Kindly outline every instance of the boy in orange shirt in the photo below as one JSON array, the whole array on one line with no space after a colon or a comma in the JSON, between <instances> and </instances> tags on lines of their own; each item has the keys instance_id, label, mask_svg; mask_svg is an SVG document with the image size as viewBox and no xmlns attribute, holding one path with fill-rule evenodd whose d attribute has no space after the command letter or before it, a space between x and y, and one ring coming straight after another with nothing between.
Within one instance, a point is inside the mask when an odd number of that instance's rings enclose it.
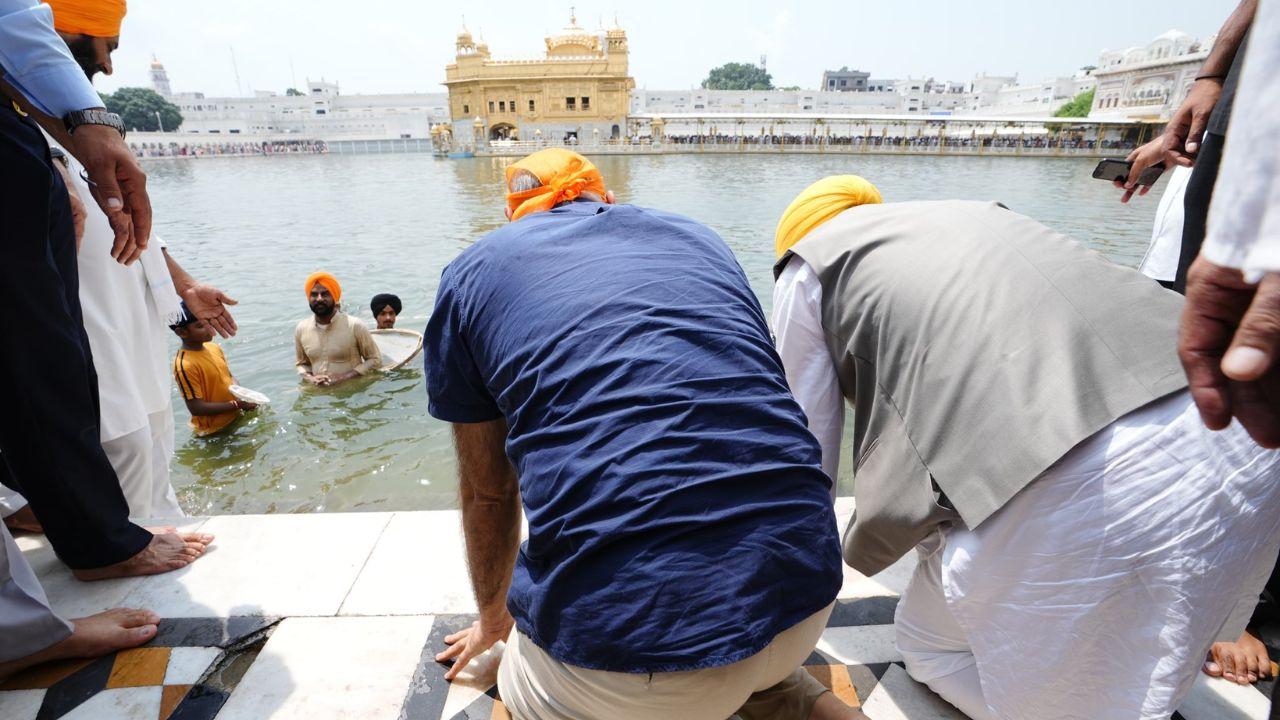
<instances>
[{"instance_id":1,"label":"boy in orange shirt","mask_svg":"<svg viewBox=\"0 0 1280 720\"><path fill-rule=\"evenodd\" d=\"M175 358L173 366L175 379L191 416L191 426L197 435L209 435L220 431L239 417L242 411L254 410L257 406L237 399L230 393L230 386L236 384L222 349L210 340L215 336L212 328L192 315L183 303L183 320L170 327L183 342Z\"/></svg>"}]
</instances>

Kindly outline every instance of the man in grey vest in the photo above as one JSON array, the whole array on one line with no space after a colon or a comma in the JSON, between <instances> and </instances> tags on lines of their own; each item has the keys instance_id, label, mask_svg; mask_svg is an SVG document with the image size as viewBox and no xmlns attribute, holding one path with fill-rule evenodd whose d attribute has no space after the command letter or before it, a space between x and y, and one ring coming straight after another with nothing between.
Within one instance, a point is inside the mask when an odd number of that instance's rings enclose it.
<instances>
[{"instance_id":1,"label":"man in grey vest","mask_svg":"<svg viewBox=\"0 0 1280 720\"><path fill-rule=\"evenodd\" d=\"M1081 245L996 203L954 201L883 204L875 187L854 175L817 182L791 203L778 227L774 328L789 382L823 448L823 468L835 477L846 401L852 405L856 513L844 536L845 562L871 576L917 547L920 562L895 614L897 644L910 674L976 720L1052 720L1056 718L1166 718L1178 708L1214 638L1238 635L1280 545L1280 453L1260 449L1237 424L1217 434L1202 427L1174 349L1181 300L1134 271L1114 265Z\"/></svg>"}]
</instances>

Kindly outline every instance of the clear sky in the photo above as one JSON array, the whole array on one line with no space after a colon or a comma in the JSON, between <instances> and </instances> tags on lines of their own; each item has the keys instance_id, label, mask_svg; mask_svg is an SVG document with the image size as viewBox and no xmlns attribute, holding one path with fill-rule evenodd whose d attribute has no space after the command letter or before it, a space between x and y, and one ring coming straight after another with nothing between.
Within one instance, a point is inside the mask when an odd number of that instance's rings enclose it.
<instances>
[{"instance_id":1,"label":"clear sky","mask_svg":"<svg viewBox=\"0 0 1280 720\"><path fill-rule=\"evenodd\" d=\"M764 54L776 85L818 86L823 68L856 67L880 77L924 76L967 82L978 72L998 75L1018 73L1021 80L1036 81L1094 63L1101 50L1141 45L1168 29L1179 29L1201 39L1215 33L1235 4L1232 0L951 0L844 0L774 1L608 0L603 3L576 2L579 24L589 29L612 25L615 14L630 38L632 74L640 88L677 89L697 86L710 68L727 61L756 62ZM147 69L153 53L166 65L174 91L202 91L210 95L238 94L232 47L243 94L253 89L281 91L308 78L338 81L344 93L442 91L443 67L452 60L463 4L401 0L227 0L213 3L190 0L132 0L115 57L115 76L98 79L99 90L148 84ZM473 3L466 11L466 26L487 41L495 57L535 57L543 51L543 37L565 26L574 0L514 2Z\"/></svg>"}]
</instances>

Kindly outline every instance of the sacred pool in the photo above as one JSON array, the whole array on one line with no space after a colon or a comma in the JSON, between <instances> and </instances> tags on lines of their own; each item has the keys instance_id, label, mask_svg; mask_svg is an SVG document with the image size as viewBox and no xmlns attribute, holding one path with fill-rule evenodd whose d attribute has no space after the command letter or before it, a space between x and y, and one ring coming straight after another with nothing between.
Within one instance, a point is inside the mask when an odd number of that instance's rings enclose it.
<instances>
[{"instance_id":1,"label":"sacred pool","mask_svg":"<svg viewBox=\"0 0 1280 720\"><path fill-rule=\"evenodd\" d=\"M272 404L240 420L231 432L209 439L192 437L185 425L189 414L174 391L175 415L179 427L172 476L184 509L193 515L455 508L455 467L447 425L429 417L419 359L400 371L330 389L302 387L294 370L293 325L309 313L301 284L309 272L323 268L335 274L343 284L343 309L371 324L368 302L376 292L395 292L405 303L398 327L424 329L442 268L463 249L503 222L501 177L510 158L438 160L424 154L210 158L148 161L157 232L192 275L222 288L235 299L239 335L221 342L240 384L267 393ZM1137 265L1149 237L1159 191L1122 206L1114 188L1089 176L1097 160L1070 158L788 155L652 155L594 158L618 199L688 215L714 228L732 246L767 311L770 305L774 223L791 198L808 183L827 174L857 173L878 184L887 201L952 198L997 200L1091 246L1121 264ZM848 488L847 462L840 481Z\"/></svg>"}]
</instances>

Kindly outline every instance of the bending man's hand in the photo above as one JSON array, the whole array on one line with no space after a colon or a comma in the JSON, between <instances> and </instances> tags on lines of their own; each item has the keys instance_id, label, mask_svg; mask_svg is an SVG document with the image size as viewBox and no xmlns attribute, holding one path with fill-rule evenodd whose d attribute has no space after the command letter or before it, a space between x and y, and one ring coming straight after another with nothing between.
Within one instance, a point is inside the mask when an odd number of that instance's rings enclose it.
<instances>
[{"instance_id":1,"label":"bending man's hand","mask_svg":"<svg viewBox=\"0 0 1280 720\"><path fill-rule=\"evenodd\" d=\"M146 176L116 129L101 125L82 125L73 134L74 154L86 168L92 194L104 212L115 234L111 256L125 266L135 261L148 244L152 220L152 212L146 188Z\"/></svg>"},{"instance_id":2,"label":"bending man's hand","mask_svg":"<svg viewBox=\"0 0 1280 720\"><path fill-rule=\"evenodd\" d=\"M1280 273L1269 274L1257 285L1246 284L1240 271L1219 266L1199 257L1188 271L1187 296L1179 334L1178 351L1188 378L1190 391L1207 427L1221 431L1236 417L1259 445L1268 448L1280 448L1280 333Z\"/></svg>"},{"instance_id":3,"label":"bending man's hand","mask_svg":"<svg viewBox=\"0 0 1280 720\"><path fill-rule=\"evenodd\" d=\"M225 339L236 335L238 327L230 311L226 306L239 304L219 289L204 283L196 283L182 291L181 295L189 310L199 319L207 323Z\"/></svg>"},{"instance_id":4,"label":"bending man's hand","mask_svg":"<svg viewBox=\"0 0 1280 720\"><path fill-rule=\"evenodd\" d=\"M514 618L503 608L501 616L487 622L483 615L471 627L445 637L445 643L450 646L435 657L438 663L453 659L454 663L445 675L445 680L452 681L474 659L488 650L499 641L506 639L514 626Z\"/></svg>"}]
</instances>

